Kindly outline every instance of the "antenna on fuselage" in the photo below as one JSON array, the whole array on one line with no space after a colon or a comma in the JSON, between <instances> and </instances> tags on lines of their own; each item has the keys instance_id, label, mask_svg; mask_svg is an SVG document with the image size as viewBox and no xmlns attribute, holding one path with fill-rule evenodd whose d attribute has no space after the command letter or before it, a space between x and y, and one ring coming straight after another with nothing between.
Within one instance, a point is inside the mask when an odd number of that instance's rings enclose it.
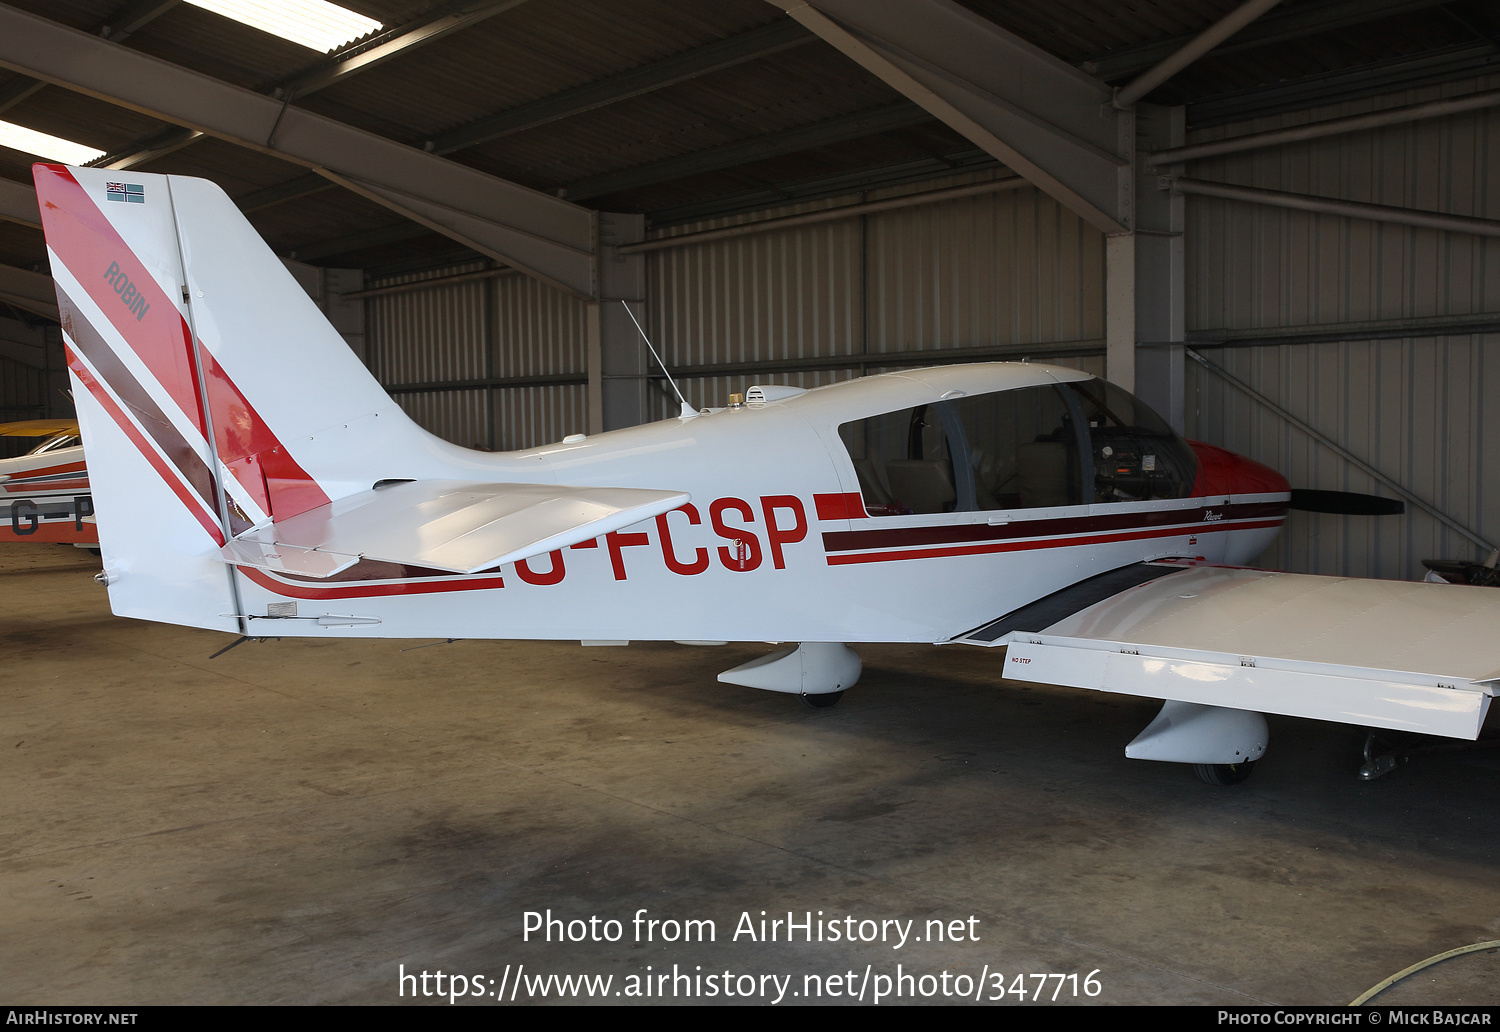
<instances>
[{"instance_id":1,"label":"antenna on fuselage","mask_svg":"<svg viewBox=\"0 0 1500 1032\"><path fill-rule=\"evenodd\" d=\"M643 340L663 371L681 403L681 412L679 418L684 419L692 418L698 415L697 411L687 402L660 356L626 301L621 300L621 304L637 328Z\"/></svg>"}]
</instances>

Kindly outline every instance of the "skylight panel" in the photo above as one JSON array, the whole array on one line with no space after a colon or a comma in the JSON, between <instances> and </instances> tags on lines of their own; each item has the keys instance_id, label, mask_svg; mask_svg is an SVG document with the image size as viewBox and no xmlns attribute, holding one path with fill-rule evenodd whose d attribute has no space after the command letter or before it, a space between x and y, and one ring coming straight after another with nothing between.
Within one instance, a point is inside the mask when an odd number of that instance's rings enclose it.
<instances>
[{"instance_id":1,"label":"skylight panel","mask_svg":"<svg viewBox=\"0 0 1500 1032\"><path fill-rule=\"evenodd\" d=\"M325 53L382 28L381 23L324 0L186 0L191 4L307 47Z\"/></svg>"},{"instance_id":2,"label":"skylight panel","mask_svg":"<svg viewBox=\"0 0 1500 1032\"><path fill-rule=\"evenodd\" d=\"M104 152L64 139L0 120L0 146L71 165L82 165L102 156Z\"/></svg>"}]
</instances>

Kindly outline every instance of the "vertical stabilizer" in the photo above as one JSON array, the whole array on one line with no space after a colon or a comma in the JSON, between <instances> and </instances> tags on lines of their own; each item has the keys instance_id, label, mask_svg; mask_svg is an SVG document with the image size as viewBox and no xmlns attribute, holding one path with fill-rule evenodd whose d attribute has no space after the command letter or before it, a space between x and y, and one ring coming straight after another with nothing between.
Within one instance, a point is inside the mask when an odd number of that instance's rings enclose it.
<instances>
[{"instance_id":1,"label":"vertical stabilizer","mask_svg":"<svg viewBox=\"0 0 1500 1032\"><path fill-rule=\"evenodd\" d=\"M421 464L424 455L452 449L414 426L386 395L222 190L204 180L38 163L34 172L91 476L112 605L118 614L230 630L239 628L233 575L216 556L227 539L274 519L286 519Z\"/></svg>"}]
</instances>

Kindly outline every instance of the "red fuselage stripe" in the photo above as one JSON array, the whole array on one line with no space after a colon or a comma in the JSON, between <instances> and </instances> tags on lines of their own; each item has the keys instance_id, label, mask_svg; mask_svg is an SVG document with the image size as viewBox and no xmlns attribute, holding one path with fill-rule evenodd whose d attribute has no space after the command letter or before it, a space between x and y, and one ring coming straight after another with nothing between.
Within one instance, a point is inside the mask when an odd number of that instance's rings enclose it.
<instances>
[{"instance_id":1,"label":"red fuselage stripe","mask_svg":"<svg viewBox=\"0 0 1500 1032\"><path fill-rule=\"evenodd\" d=\"M1216 525L1220 522L1259 518L1284 518L1288 510L1286 501L1279 501L1118 513L1035 520L1019 520L994 526L982 523L921 527L900 527L830 532L823 535L825 547L829 552L864 551L879 548L1046 537L1132 530L1150 527Z\"/></svg>"},{"instance_id":2,"label":"red fuselage stripe","mask_svg":"<svg viewBox=\"0 0 1500 1032\"><path fill-rule=\"evenodd\" d=\"M1200 534L1226 531L1280 527L1284 520L1274 519L1262 521L1226 524L1217 523L1196 527L1182 527L1086 536L1069 536L1038 540L943 548L917 549L887 552L831 555L827 558L830 566L929 558L961 556L1017 551Z\"/></svg>"},{"instance_id":3,"label":"red fuselage stripe","mask_svg":"<svg viewBox=\"0 0 1500 1032\"><path fill-rule=\"evenodd\" d=\"M486 574L483 581L417 580L388 584L372 584L324 588L311 585L289 583L274 579L260 570L250 567L236 567L240 572L259 585L284 596L305 599L342 599L489 589L504 587L503 578Z\"/></svg>"}]
</instances>

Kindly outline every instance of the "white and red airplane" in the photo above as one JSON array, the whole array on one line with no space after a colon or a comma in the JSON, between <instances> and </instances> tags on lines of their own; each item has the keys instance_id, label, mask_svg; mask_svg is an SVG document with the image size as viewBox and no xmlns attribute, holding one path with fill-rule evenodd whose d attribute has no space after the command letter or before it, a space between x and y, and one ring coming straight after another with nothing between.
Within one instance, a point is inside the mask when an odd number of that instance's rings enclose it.
<instances>
[{"instance_id":1,"label":"white and red airplane","mask_svg":"<svg viewBox=\"0 0 1500 1032\"><path fill-rule=\"evenodd\" d=\"M34 172L93 484L107 586L114 613L247 635L576 639L587 643L768 641L800 644L720 674L720 679L831 704L861 673L851 641L1008 645L1000 675L1164 699L1163 711L1126 749L1134 757L1190 763L1216 784L1242 779L1267 747L1266 712L1466 738L1476 738L1500 676L1500 593L1461 587L1292 575L1245 568L1282 526L1292 492L1277 472L1218 448L1184 441L1125 391L1075 370L1038 364L961 365L882 375L820 388L751 387L743 404L510 453L472 452L419 429L378 385L220 189L203 180L37 164Z\"/></svg>"},{"instance_id":2,"label":"white and red airplane","mask_svg":"<svg viewBox=\"0 0 1500 1032\"><path fill-rule=\"evenodd\" d=\"M93 506L84 454L76 421L43 419L0 424L0 437L45 438L23 456L0 459L0 541L66 543L89 549L98 548L98 536L93 517Z\"/></svg>"}]
</instances>

